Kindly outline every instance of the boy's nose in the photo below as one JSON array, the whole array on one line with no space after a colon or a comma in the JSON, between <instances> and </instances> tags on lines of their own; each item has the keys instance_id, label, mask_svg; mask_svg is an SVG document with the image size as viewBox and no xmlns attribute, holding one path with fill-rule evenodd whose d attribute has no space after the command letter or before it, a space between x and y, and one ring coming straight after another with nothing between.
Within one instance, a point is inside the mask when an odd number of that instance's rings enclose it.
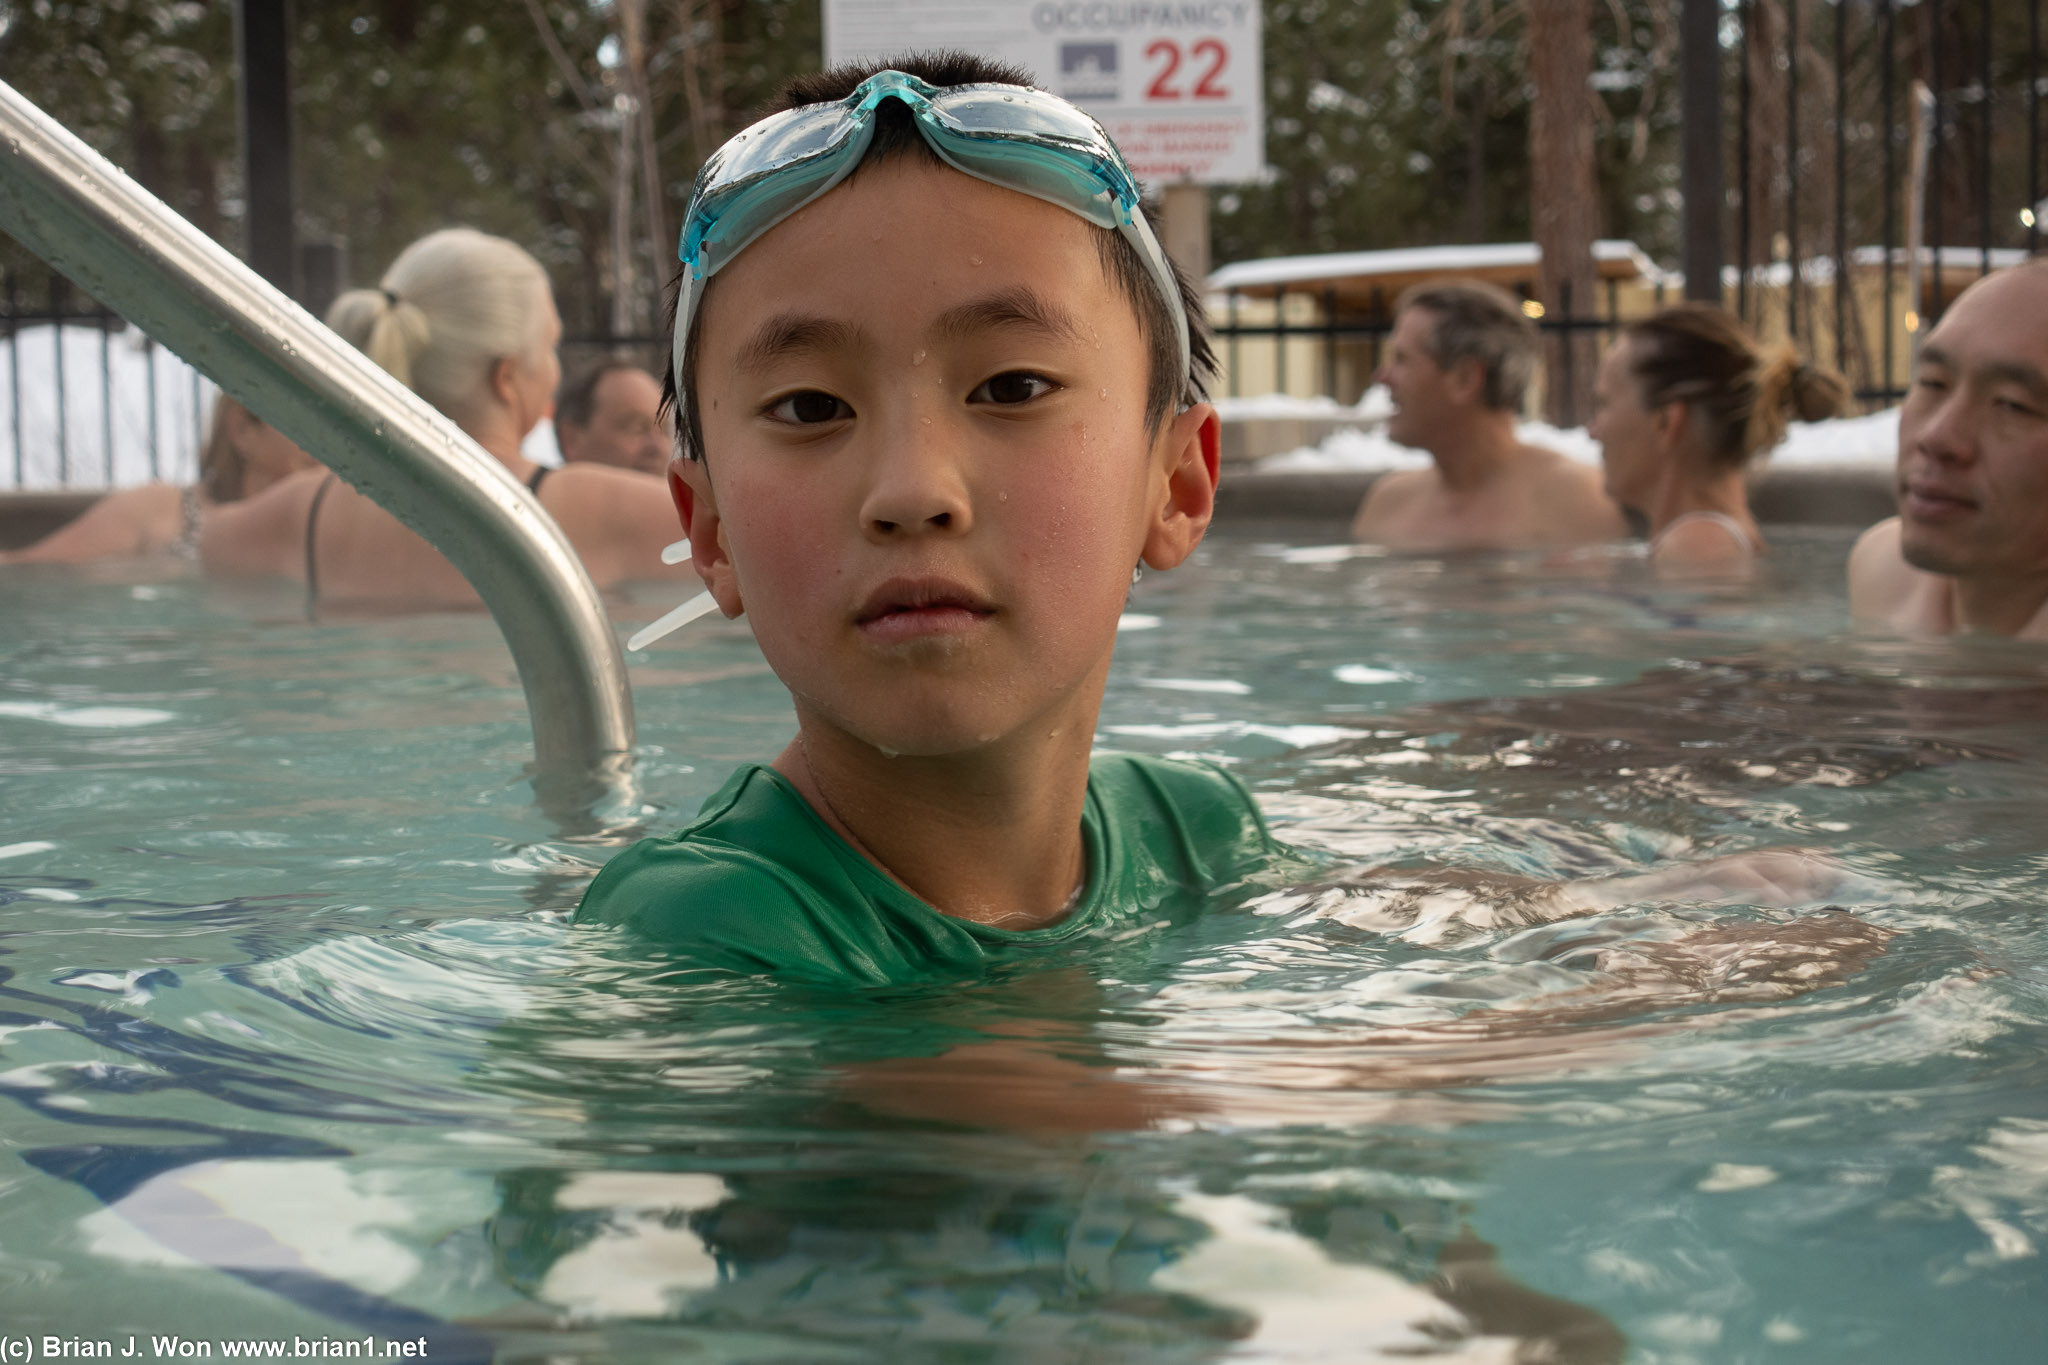
<instances>
[{"instance_id":1,"label":"boy's nose","mask_svg":"<svg viewBox=\"0 0 2048 1365\"><path fill-rule=\"evenodd\" d=\"M870 536L882 539L930 533L965 534L972 522L971 500L956 440L935 417L924 415L908 417L903 426L883 436L884 448L875 455L872 479L861 510L863 530Z\"/></svg>"}]
</instances>

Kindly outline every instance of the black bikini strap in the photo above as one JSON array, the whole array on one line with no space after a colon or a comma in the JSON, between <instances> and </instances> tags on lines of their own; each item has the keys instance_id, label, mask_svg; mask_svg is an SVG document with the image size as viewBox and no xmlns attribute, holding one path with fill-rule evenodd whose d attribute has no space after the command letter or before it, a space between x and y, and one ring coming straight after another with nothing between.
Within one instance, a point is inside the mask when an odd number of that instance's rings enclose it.
<instances>
[{"instance_id":1,"label":"black bikini strap","mask_svg":"<svg viewBox=\"0 0 2048 1365\"><path fill-rule=\"evenodd\" d=\"M537 465L526 481L527 489L537 497L540 491L542 483L553 470L551 466Z\"/></svg>"},{"instance_id":2,"label":"black bikini strap","mask_svg":"<svg viewBox=\"0 0 2048 1365\"><path fill-rule=\"evenodd\" d=\"M330 472L317 488L309 503L304 540L305 560L305 580L307 591L307 606L309 617L318 599L317 542L317 517L324 497L337 480L337 476Z\"/></svg>"}]
</instances>

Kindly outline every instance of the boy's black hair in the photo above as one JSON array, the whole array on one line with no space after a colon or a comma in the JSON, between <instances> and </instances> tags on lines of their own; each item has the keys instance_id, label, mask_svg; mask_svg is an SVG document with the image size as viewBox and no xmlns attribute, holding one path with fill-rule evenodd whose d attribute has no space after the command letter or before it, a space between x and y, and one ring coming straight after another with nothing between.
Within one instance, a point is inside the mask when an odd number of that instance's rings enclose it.
<instances>
[{"instance_id":1,"label":"boy's black hair","mask_svg":"<svg viewBox=\"0 0 2048 1365\"><path fill-rule=\"evenodd\" d=\"M1186 375L1175 374L1179 353L1174 321L1139 251L1119 232L1101 229L1097 240L1105 275L1134 308L1148 354L1146 422L1152 429L1171 412L1204 399L1215 372L1214 352L1202 294L1178 264L1167 259L1188 322L1190 358ZM884 70L897 69L937 87L990 83L1031 86L1028 74L1018 68L968 53L941 51L842 65L789 80L756 117L810 105L844 100L863 81ZM875 133L856 175L869 164L902 155L920 156L935 164L942 164L916 127L912 115L897 101L889 100L876 109ZM695 391L699 336L703 314L701 299L684 347L682 380L690 399L678 438L685 458L703 459L704 441ZM682 277L680 268L668 290L664 332L672 336ZM663 367L663 410L672 412L677 398L675 373ZM1147 217L1156 226L1160 217L1148 204Z\"/></svg>"}]
</instances>

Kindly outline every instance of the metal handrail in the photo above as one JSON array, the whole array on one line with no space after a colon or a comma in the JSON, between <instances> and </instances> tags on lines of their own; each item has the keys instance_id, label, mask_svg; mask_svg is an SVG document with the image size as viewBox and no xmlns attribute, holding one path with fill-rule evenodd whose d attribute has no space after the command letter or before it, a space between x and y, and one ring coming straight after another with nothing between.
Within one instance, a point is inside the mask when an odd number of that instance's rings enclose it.
<instances>
[{"instance_id":1,"label":"metal handrail","mask_svg":"<svg viewBox=\"0 0 2048 1365\"><path fill-rule=\"evenodd\" d=\"M590 578L559 528L505 468L450 421L15 91L0 82L0 228L213 379L221 388L428 540L475 587L505 637L525 689L538 761L545 768L586 768L632 747L635 725L623 657Z\"/></svg>"}]
</instances>

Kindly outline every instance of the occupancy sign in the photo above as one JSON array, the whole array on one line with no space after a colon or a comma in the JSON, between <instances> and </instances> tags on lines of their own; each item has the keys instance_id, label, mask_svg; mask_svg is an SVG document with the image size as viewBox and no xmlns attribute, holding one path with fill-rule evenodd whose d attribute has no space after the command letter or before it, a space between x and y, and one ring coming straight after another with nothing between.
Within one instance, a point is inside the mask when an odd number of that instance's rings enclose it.
<instances>
[{"instance_id":1,"label":"occupancy sign","mask_svg":"<svg viewBox=\"0 0 2048 1365\"><path fill-rule=\"evenodd\" d=\"M1086 108L1111 133L1141 179L1155 186L1176 182L1225 183L1257 179L1263 167L1263 67L1259 0L980 0L824 0L825 55L828 65L944 48L965 50L1024 67L1038 84Z\"/></svg>"}]
</instances>

